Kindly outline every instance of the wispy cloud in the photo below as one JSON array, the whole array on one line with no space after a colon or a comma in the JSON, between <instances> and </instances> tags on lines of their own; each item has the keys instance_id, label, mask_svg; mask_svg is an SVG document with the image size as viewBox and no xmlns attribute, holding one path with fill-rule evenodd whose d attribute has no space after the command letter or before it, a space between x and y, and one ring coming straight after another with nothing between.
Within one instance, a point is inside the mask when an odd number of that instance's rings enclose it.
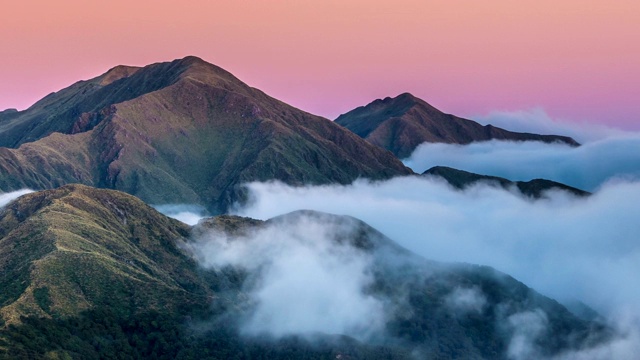
<instances>
[{"instance_id":1,"label":"wispy cloud","mask_svg":"<svg viewBox=\"0 0 640 360\"><path fill-rule=\"evenodd\" d=\"M0 208L4 207L5 206L12 201L21 196L30 193L34 191L30 189L22 189L20 190L14 191L12 192L4 193L0 190Z\"/></svg>"},{"instance_id":2,"label":"wispy cloud","mask_svg":"<svg viewBox=\"0 0 640 360\"><path fill-rule=\"evenodd\" d=\"M345 334L362 339L382 333L385 323L385 310L382 302L365 291L374 280L370 271L374 255L338 239L353 238L354 224L346 219L334 221L329 217L300 216L294 221L282 222L274 221L242 235L234 236L214 231L206 232L191 245L191 250L203 266L220 270L228 266L245 271L249 274L243 286L252 307L248 313L239 314L241 332L247 335L280 337L292 335L311 336L318 333L331 334Z\"/></svg>"},{"instance_id":3,"label":"wispy cloud","mask_svg":"<svg viewBox=\"0 0 640 360\"><path fill-rule=\"evenodd\" d=\"M632 135L639 136L640 134L596 123L582 123L565 121L553 118L549 115L541 108L534 108L528 110L506 111L495 111L483 116L475 116L471 118L476 121L484 125L489 124L507 129L511 131L561 135L572 137L580 143L585 143L612 137Z\"/></svg>"}]
</instances>

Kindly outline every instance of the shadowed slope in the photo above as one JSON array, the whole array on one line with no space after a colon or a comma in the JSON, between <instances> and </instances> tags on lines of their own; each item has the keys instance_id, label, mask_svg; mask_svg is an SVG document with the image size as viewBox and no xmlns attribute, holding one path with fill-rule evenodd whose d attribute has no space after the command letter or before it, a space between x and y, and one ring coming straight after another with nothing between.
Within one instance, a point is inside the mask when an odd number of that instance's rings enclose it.
<instances>
[{"instance_id":1,"label":"shadowed slope","mask_svg":"<svg viewBox=\"0 0 640 360\"><path fill-rule=\"evenodd\" d=\"M377 145L391 151L401 159L410 156L417 146L425 142L437 142L463 144L494 139L503 140L555 142L562 142L574 146L580 145L570 137L553 135L542 135L512 132L490 125L483 126L473 121L443 113L424 101L408 93L404 93L394 98L378 99L365 106L359 107L338 117L335 122L347 128L373 144Z\"/></svg>"},{"instance_id":2,"label":"shadowed slope","mask_svg":"<svg viewBox=\"0 0 640 360\"><path fill-rule=\"evenodd\" d=\"M606 330L596 323L577 318L556 302L541 295L510 277L487 267L432 262L412 254L363 222L354 218L309 211L300 211L263 221L227 215L203 220L194 229L162 215L132 196L116 191L95 189L80 185L69 185L61 188L24 195L0 211L0 326L10 325L0 332L0 357L48 357L102 358L125 353L141 357L164 354L172 358L228 358L237 354L269 354L269 358L311 357L334 358L340 353L349 358L410 358L410 354L441 358L502 358L509 343L509 329L503 326L512 315L535 313L544 318L547 330L535 343L542 355L554 354L561 350L587 344L589 335L602 336ZM310 234L309 238L353 248L355 253L371 257L370 273L373 281L364 291L384 302L389 315L386 326L389 338L370 344L336 334L317 334L315 346L294 336L275 342L237 336L237 323L252 307L254 301L244 283L250 270L224 268L203 272L178 244L190 245L189 236L200 237L211 231L231 237L236 241L246 241L260 229L275 227L285 231L310 222L323 225L329 236L320 239ZM461 290L473 292L484 299L481 306L461 310L450 299ZM188 326L183 316L207 313L220 316L208 325Z\"/></svg>"},{"instance_id":3,"label":"shadowed slope","mask_svg":"<svg viewBox=\"0 0 640 360\"><path fill-rule=\"evenodd\" d=\"M0 148L0 188L7 191L24 187L44 189L75 182L125 191L151 203L192 203L204 205L212 212L223 212L233 202L243 197L237 185L251 181L280 180L290 184L348 183L360 177L380 179L412 172L387 152L369 144L350 132L328 120L296 109L244 84L227 72L194 56L175 61L151 65L140 69L116 68L98 78L76 84L44 99L18 117L0 124L0 137L9 139L15 131L24 135L19 139L10 141L7 145L23 144L18 149ZM86 114L81 119L65 110L69 101Z\"/></svg>"},{"instance_id":4,"label":"shadowed slope","mask_svg":"<svg viewBox=\"0 0 640 360\"><path fill-rule=\"evenodd\" d=\"M464 189L478 183L485 183L499 186L506 189L512 188L516 188L524 195L534 198L541 198L546 191L555 190L562 190L578 196L585 196L590 195L590 193L564 184L549 180L543 179L535 179L528 181L512 181L504 178L493 176L481 175L465 171L443 166L436 166L429 169L422 174L424 176L433 176L442 178L455 188L460 189Z\"/></svg>"},{"instance_id":5,"label":"shadowed slope","mask_svg":"<svg viewBox=\"0 0 640 360\"><path fill-rule=\"evenodd\" d=\"M507 275L488 267L464 264L447 264L426 260L401 247L378 231L356 218L304 210L276 217L263 222L235 216L222 216L201 221L195 228L199 235L211 230L232 235L234 241L248 241L261 230L276 228L285 233L303 224L322 223L328 235L324 240L338 246L349 246L372 258L370 271L373 277L373 283L365 292L383 301L388 312L387 333L393 343L413 354L420 354L425 358L462 358L467 359L506 358L506 352L512 339L510 333L520 330L508 328L509 319L524 314L539 314L545 323L545 335L533 339L531 346L536 348L539 356L548 356L564 350L587 345L606 334L604 327L595 322L580 319L557 302L542 295Z\"/></svg>"}]
</instances>

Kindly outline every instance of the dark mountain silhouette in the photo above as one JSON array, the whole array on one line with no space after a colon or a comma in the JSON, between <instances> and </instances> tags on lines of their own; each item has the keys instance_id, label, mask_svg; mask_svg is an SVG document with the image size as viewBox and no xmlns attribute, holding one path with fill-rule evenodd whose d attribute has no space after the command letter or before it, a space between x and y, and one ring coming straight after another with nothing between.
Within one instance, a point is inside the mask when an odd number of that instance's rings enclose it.
<instances>
[{"instance_id":1,"label":"dark mountain silhouette","mask_svg":"<svg viewBox=\"0 0 640 360\"><path fill-rule=\"evenodd\" d=\"M93 186L123 190L150 203L190 203L203 205L215 213L225 211L229 205L243 196L237 185L252 181L279 180L289 184L349 183L359 177L382 179L412 172L389 153L370 144L333 122L292 107L248 86L224 70L193 56L171 62L154 64L141 68L119 66L94 79L82 81L44 98L27 110L0 116L0 153L0 188L6 191L22 188L47 189L70 183L81 183Z\"/></svg>"},{"instance_id":2,"label":"dark mountain silhouette","mask_svg":"<svg viewBox=\"0 0 640 360\"><path fill-rule=\"evenodd\" d=\"M338 117L335 121L371 143L391 151L400 158L405 158L411 155L417 146L425 142L436 142L458 144L466 144L478 141L485 141L493 139L503 140L524 141L560 142L575 146L579 145L574 139L564 136L512 132L490 125L483 126L473 121L443 113L426 102L408 93L404 93L394 98L378 99L365 106L359 107Z\"/></svg>"},{"instance_id":3,"label":"dark mountain silhouette","mask_svg":"<svg viewBox=\"0 0 640 360\"><path fill-rule=\"evenodd\" d=\"M69 185L22 196L0 211L0 358L102 358L119 357L144 358L157 357L199 359L264 356L277 359L296 358L387 358L408 359L417 354L438 358L504 358L510 338L507 318L524 313L543 314L547 328L543 336L535 340L541 356L552 355L566 349L590 345L607 335L607 329L595 322L578 318L557 302L543 296L512 278L488 267L460 264L444 264L425 260L400 247L368 225L354 218L308 211L300 211L264 221L225 215L205 220L193 228L166 217L134 197L118 191L91 188L81 185ZM229 268L206 270L198 267L187 251L192 238L212 230L233 236L239 241L259 227L275 226L283 228L305 219L311 219L334 227L333 237L323 240L347 245L373 257L371 272L374 282L368 292L384 301L391 311L386 327L389 339L363 343L339 334L318 334L313 344L294 336L275 341L245 338L237 334L237 320L252 306L243 283L252 276L246 270ZM482 306L461 312L450 299L460 288L483 296Z\"/></svg>"},{"instance_id":4,"label":"dark mountain silhouette","mask_svg":"<svg viewBox=\"0 0 640 360\"><path fill-rule=\"evenodd\" d=\"M590 195L590 193L561 183L544 179L535 179L528 181L513 181L500 177L477 174L444 166L435 166L425 171L422 176L434 176L442 178L454 187L458 189L464 189L480 182L501 187L507 189L513 188L517 189L524 195L534 198L540 198L544 196L544 193L550 190L560 190L568 192L578 196L585 196Z\"/></svg>"}]
</instances>

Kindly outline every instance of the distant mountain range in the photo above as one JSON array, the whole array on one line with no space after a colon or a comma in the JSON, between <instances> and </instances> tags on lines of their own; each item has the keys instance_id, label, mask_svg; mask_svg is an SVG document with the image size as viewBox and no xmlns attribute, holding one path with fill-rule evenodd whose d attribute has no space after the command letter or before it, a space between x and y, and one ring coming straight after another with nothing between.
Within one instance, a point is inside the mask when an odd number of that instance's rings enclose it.
<instances>
[{"instance_id":1,"label":"distant mountain range","mask_svg":"<svg viewBox=\"0 0 640 360\"><path fill-rule=\"evenodd\" d=\"M565 191L577 196L588 196L590 193L564 184L544 179L535 179L528 181L511 181L504 178L477 174L452 168L443 166L436 166L425 171L422 175L436 177L446 180L449 184L458 189L464 189L470 186L479 184L480 183L497 186L506 189L516 189L526 196L537 199L543 197L546 191L555 190Z\"/></svg>"},{"instance_id":2,"label":"distant mountain range","mask_svg":"<svg viewBox=\"0 0 640 360\"><path fill-rule=\"evenodd\" d=\"M394 98L378 99L365 106L359 107L340 116L334 121L347 128L371 143L391 151L400 158L408 158L417 146L425 142L440 143L465 144L480 141L497 140L559 142L575 146L579 145L575 140L567 136L547 135L513 132L490 125L483 126L473 121L443 113L426 102L408 93L404 93Z\"/></svg>"},{"instance_id":3,"label":"distant mountain range","mask_svg":"<svg viewBox=\"0 0 640 360\"><path fill-rule=\"evenodd\" d=\"M118 191L97 189L79 185L68 185L61 188L24 195L0 211L0 287L0 317L5 328L0 331L0 354L10 358L34 357L63 358L102 358L124 353L134 358L151 356L154 351L170 358L223 358L241 350L283 359L298 350L299 357L348 355L354 358L411 358L411 354L423 352L439 358L496 358L504 354L510 340L501 322L513 315L530 312L541 312L550 329L536 344L544 356L588 344L606 336L607 329L599 323L578 318L558 303L541 295L510 277L487 267L458 264L443 264L425 260L400 247L371 227L356 219L309 211L295 212L265 222L228 215L207 219L192 228L164 216L134 197ZM241 234L251 234L256 228L274 226L282 228L307 219L333 225L336 232L329 240L374 256L372 272L374 282L369 292L395 310L385 325L390 339L370 343L348 339L336 340L333 334L318 335L326 345L311 346L302 339L289 338L285 343L249 341L235 333L236 322L252 305L245 292L246 270L226 267L204 270L197 265L187 250L194 237L212 231L245 241ZM449 299L459 289L469 289L482 294L484 301L481 307L456 316Z\"/></svg>"},{"instance_id":4,"label":"distant mountain range","mask_svg":"<svg viewBox=\"0 0 640 360\"><path fill-rule=\"evenodd\" d=\"M309 114L270 97L246 85L229 73L196 57L188 57L172 62L155 64L140 68L119 66L96 78L80 82L46 97L25 111L0 115L0 145L9 148L0 148L0 188L6 191L20 188L47 189L70 183L80 183L105 188L119 189L139 197L149 203L190 203L204 205L213 213L224 212L229 205L243 196L238 184L253 181L279 180L289 184L349 183L358 178L382 179L412 173L397 158L329 120Z\"/></svg>"}]
</instances>

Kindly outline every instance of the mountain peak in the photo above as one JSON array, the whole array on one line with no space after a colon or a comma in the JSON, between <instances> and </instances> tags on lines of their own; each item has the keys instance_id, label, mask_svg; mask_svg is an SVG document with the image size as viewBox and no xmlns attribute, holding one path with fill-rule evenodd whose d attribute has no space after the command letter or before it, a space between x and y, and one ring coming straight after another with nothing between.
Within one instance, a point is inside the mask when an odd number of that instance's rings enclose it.
<instances>
[{"instance_id":1,"label":"mountain peak","mask_svg":"<svg viewBox=\"0 0 640 360\"><path fill-rule=\"evenodd\" d=\"M562 142L573 146L579 145L574 139L565 136L549 135L543 135L513 132L493 126L483 126L473 121L444 113L426 102L408 93L403 93L393 98L378 99L365 106L359 107L338 117L335 122L347 128L359 136L374 144L391 151L399 158L405 158L411 155L417 146L425 142L438 143L464 144L495 139L501 140L522 141Z\"/></svg>"},{"instance_id":2,"label":"mountain peak","mask_svg":"<svg viewBox=\"0 0 640 360\"><path fill-rule=\"evenodd\" d=\"M189 65L203 64L212 65L199 57L191 55L188 55L181 59L179 59L175 60L184 64Z\"/></svg>"},{"instance_id":3,"label":"mountain peak","mask_svg":"<svg viewBox=\"0 0 640 360\"><path fill-rule=\"evenodd\" d=\"M360 177L378 179L413 173L396 158L329 120L302 111L275 99L247 85L228 72L199 58L192 56L168 62L151 64L142 68L116 67L106 74L122 78L105 86L99 86L95 80L79 82L50 96L39 104L8 120L3 115L0 130L0 146L11 146L15 149L0 149L0 188L24 187L42 189L56 187L68 183L80 183L122 190L153 203L187 202L207 206L212 213L224 212L229 204L242 199L243 191L239 184L250 181L279 180L292 184L349 183ZM20 148L27 141L30 146Z\"/></svg>"},{"instance_id":4,"label":"mountain peak","mask_svg":"<svg viewBox=\"0 0 640 360\"><path fill-rule=\"evenodd\" d=\"M137 72L141 67L128 66L124 65L119 65L113 68L112 68L98 78L100 80L99 83L102 87L110 84L118 80L129 77Z\"/></svg>"}]
</instances>

